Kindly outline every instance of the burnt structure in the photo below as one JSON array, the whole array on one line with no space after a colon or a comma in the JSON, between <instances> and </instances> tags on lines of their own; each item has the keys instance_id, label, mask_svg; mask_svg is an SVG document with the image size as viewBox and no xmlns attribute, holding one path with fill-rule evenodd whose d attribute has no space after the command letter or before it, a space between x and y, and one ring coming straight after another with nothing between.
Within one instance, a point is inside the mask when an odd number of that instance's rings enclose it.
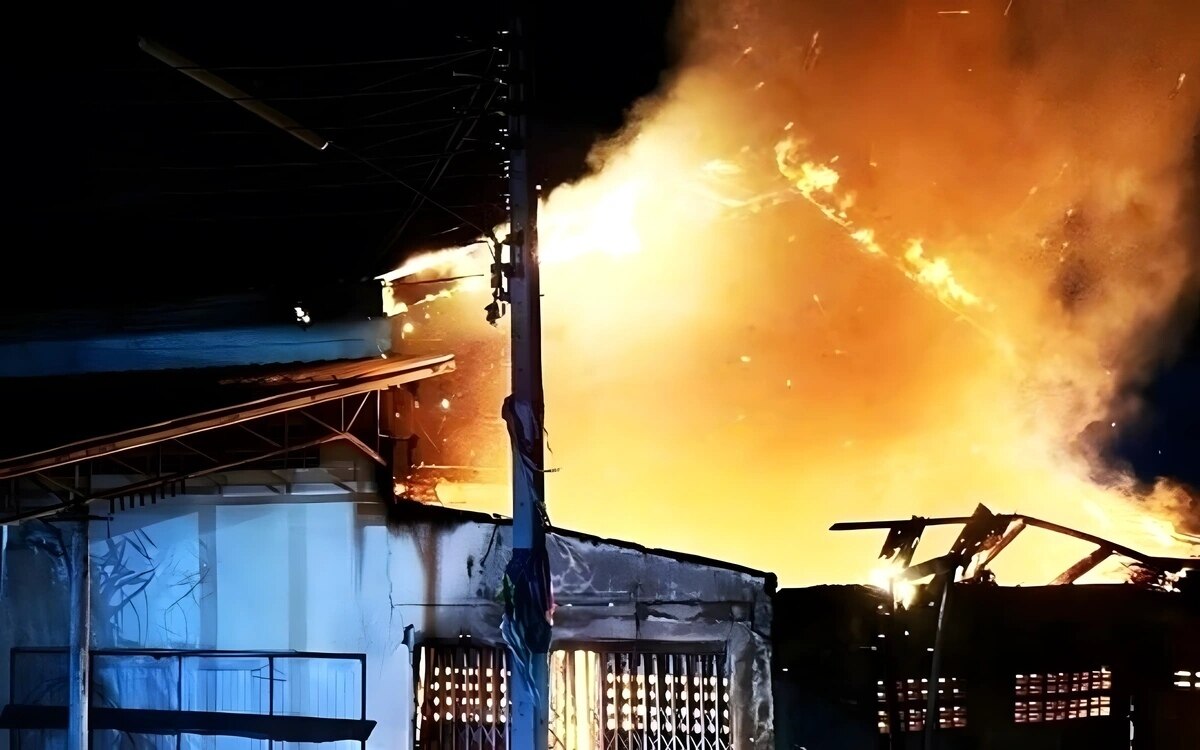
<instances>
[{"instance_id":1,"label":"burnt structure","mask_svg":"<svg viewBox=\"0 0 1200 750\"><path fill-rule=\"evenodd\" d=\"M1028 516L996 515L981 505L970 517L836 524L833 530L888 529L881 555L889 587L831 586L781 591L777 597L775 630L777 739L780 750L828 748L1019 748L1172 750L1200 746L1200 589L1186 575L1200 560L1151 556L1099 537ZM1095 549L1043 587L999 587L988 566L1024 529L1039 528L1095 544ZM930 525L961 524L963 528L948 553L912 565L922 535ZM1129 559L1130 583L1078 586L1071 584L1112 555ZM933 577L918 588L912 583Z\"/></svg>"},{"instance_id":2,"label":"burnt structure","mask_svg":"<svg viewBox=\"0 0 1200 750\"><path fill-rule=\"evenodd\" d=\"M941 692L936 748L1107 749L1132 748L1178 750L1200 747L1200 597L1120 585L1005 587L956 584L944 631L942 675L936 684ZM779 591L775 603L777 747L783 750L834 748L916 748L925 746L925 716L936 627L935 591L925 591L910 607L891 614L887 593L867 586L826 586ZM892 743L890 713L897 713L901 729Z\"/></svg>"},{"instance_id":3,"label":"burnt structure","mask_svg":"<svg viewBox=\"0 0 1200 750\"><path fill-rule=\"evenodd\" d=\"M407 408L438 403L435 383L455 368L454 357L430 355L291 365L125 373L6 382L13 401L47 396L46 419L0 445L0 748L67 748L71 717L82 713L91 724L81 732L93 747L279 747L282 742L339 742L338 747L414 747L491 750L508 747L509 663L500 629L506 561L513 547L512 522L499 516L414 503L395 495ZM557 610L551 651L550 744L558 750L668 746L699 750L746 750L773 744L770 628L774 575L740 566L554 528L546 538ZM83 666L83 701L72 700L76 653ZM72 624L85 624L90 633L73 635ZM76 399L48 398L66 391Z\"/></svg>"}]
</instances>

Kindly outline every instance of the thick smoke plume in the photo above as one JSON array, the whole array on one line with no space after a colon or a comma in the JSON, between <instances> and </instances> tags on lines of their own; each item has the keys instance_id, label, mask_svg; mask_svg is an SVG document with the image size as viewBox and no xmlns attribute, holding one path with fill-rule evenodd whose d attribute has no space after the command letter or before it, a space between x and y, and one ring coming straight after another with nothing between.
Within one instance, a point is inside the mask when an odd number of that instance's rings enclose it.
<instances>
[{"instance_id":1,"label":"thick smoke plume","mask_svg":"<svg viewBox=\"0 0 1200 750\"><path fill-rule=\"evenodd\" d=\"M635 107L627 131L594 151L594 175L549 194L542 215L548 428L555 472L547 479L551 519L559 525L707 554L777 571L786 584L861 579L881 540L826 531L837 520L968 514L977 503L1079 526L1155 553L1188 553L1172 526L1184 531L1186 496L1165 485L1142 497L1124 475L1103 470L1091 457L1137 409L1119 396L1170 348L1179 300L1190 292L1194 255L1185 209L1200 100L1200 6L1193 2L763 0L756 2L692 2L679 18L686 62L654 98ZM1029 532L996 563L1001 582L1045 582L1090 550ZM451 339L505 344L476 314L486 294L467 291L419 309L457 321ZM458 401L492 416L507 385L499 367L460 394ZM476 460L505 453L500 433L496 445L474 446Z\"/></svg>"}]
</instances>

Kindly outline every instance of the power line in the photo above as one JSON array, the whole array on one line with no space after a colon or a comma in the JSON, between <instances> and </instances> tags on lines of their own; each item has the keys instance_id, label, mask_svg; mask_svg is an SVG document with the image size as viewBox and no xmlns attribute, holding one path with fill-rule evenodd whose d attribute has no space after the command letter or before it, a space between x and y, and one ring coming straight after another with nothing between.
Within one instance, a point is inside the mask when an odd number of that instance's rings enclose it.
<instances>
[{"instance_id":1,"label":"power line","mask_svg":"<svg viewBox=\"0 0 1200 750\"><path fill-rule=\"evenodd\" d=\"M427 129L403 135L397 136L363 147L364 151L373 150L397 142L407 140L447 129L452 123L448 122L441 125L437 125Z\"/></svg>"},{"instance_id":2,"label":"power line","mask_svg":"<svg viewBox=\"0 0 1200 750\"><path fill-rule=\"evenodd\" d=\"M441 61L463 59L487 51L486 47L478 49L433 55L402 58L387 58L368 60L332 62L328 63L308 63L261 65L241 65L207 66L203 69L215 71L250 71L318 69L373 66L419 62Z\"/></svg>"},{"instance_id":3,"label":"power line","mask_svg":"<svg viewBox=\"0 0 1200 750\"><path fill-rule=\"evenodd\" d=\"M416 125L421 125L458 122L462 119L462 115L454 117L445 117L387 123L365 123L346 125L325 125L301 128L325 131L372 130L409 127ZM236 135L263 134L262 130L196 130L190 132L219 135ZM280 128L286 130L290 128Z\"/></svg>"},{"instance_id":4,"label":"power line","mask_svg":"<svg viewBox=\"0 0 1200 750\"><path fill-rule=\"evenodd\" d=\"M403 104L362 117L359 121L364 121L385 115L423 105L458 92L462 89L455 87L454 89L445 91L431 95L423 99Z\"/></svg>"},{"instance_id":5,"label":"power line","mask_svg":"<svg viewBox=\"0 0 1200 750\"><path fill-rule=\"evenodd\" d=\"M359 89L359 92L369 91L383 86L437 69L443 68L468 57L479 54L485 50L480 50L466 55L429 66L421 71L414 71L396 76L377 83L368 85Z\"/></svg>"},{"instance_id":6,"label":"power line","mask_svg":"<svg viewBox=\"0 0 1200 750\"><path fill-rule=\"evenodd\" d=\"M291 184L267 187L228 188L208 190L170 190L158 191L156 195L169 196L193 196L293 192L312 190L343 189L361 187L381 187L392 188L396 187L392 182L385 180L349 181L325 183ZM458 173L443 176L442 180L491 178L500 179L504 175L484 173Z\"/></svg>"},{"instance_id":7,"label":"power line","mask_svg":"<svg viewBox=\"0 0 1200 750\"><path fill-rule=\"evenodd\" d=\"M441 203L401 178L393 172L335 143L330 143L333 147L360 161L367 166L390 178L398 184L417 195L423 196L426 201L478 231L483 235L492 238L493 234L491 230L481 227L476 223L463 216L453 209Z\"/></svg>"},{"instance_id":8,"label":"power line","mask_svg":"<svg viewBox=\"0 0 1200 750\"><path fill-rule=\"evenodd\" d=\"M338 100L354 98L384 98L435 92L441 95L445 95L474 88L476 84L456 84L451 85L389 91L352 92L337 94L231 97L203 97L184 99L139 99L133 98L127 99L113 98L88 100L87 104L101 105L116 104L150 105L169 104L174 105L228 103L248 100L280 102ZM193 68L180 67L175 70L204 70L199 67Z\"/></svg>"},{"instance_id":9,"label":"power line","mask_svg":"<svg viewBox=\"0 0 1200 750\"><path fill-rule=\"evenodd\" d=\"M466 116L461 117L447 140L447 155L432 167L422 186L423 193L416 194L411 200L402 220L389 233L382 248L376 255L380 257L392 250L422 206L425 200L425 196L435 188L444 175L455 155L475 129L482 117L484 112L488 111L499 89L493 86L487 100L459 138L460 130L466 120ZM478 81L467 105L467 111L472 108L487 79L485 75ZM497 55L494 49L485 68L485 72L492 70Z\"/></svg>"},{"instance_id":10,"label":"power line","mask_svg":"<svg viewBox=\"0 0 1200 750\"><path fill-rule=\"evenodd\" d=\"M478 48L434 55L399 58L387 58L353 61L341 61L325 63L304 63L261 65L195 66L199 69L214 71L259 71L282 70L319 69L378 66L422 62L439 62L438 66L428 66L429 68L440 67L440 62L464 59L485 52L488 48ZM148 72L148 67L135 65L107 66L96 68L82 68L80 72L100 74L136 72Z\"/></svg>"},{"instance_id":11,"label":"power line","mask_svg":"<svg viewBox=\"0 0 1200 750\"><path fill-rule=\"evenodd\" d=\"M362 163L355 159L331 159L322 161L242 163L215 165L210 164L200 165L128 165L101 167L95 167L99 171L119 172L136 171L169 171L198 172L249 169L295 168L318 167L357 164ZM371 157L375 161L388 162L414 160L425 160L406 165L409 168L426 165L447 154L444 152L405 154ZM466 149L459 152L463 154L483 151L485 149Z\"/></svg>"},{"instance_id":12,"label":"power line","mask_svg":"<svg viewBox=\"0 0 1200 750\"><path fill-rule=\"evenodd\" d=\"M171 223L184 222L192 222L205 223L247 221L316 218L330 218L347 216L385 215L399 213L400 209L394 208L317 212L311 211L276 214L233 214L201 216L195 215L168 217L156 217L152 220Z\"/></svg>"}]
</instances>

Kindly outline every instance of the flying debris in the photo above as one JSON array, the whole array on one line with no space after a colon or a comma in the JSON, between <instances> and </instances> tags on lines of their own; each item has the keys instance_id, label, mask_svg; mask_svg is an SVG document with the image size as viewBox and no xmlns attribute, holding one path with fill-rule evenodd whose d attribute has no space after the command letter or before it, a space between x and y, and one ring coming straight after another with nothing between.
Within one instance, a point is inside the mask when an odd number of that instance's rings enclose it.
<instances>
[{"instance_id":1,"label":"flying debris","mask_svg":"<svg viewBox=\"0 0 1200 750\"><path fill-rule=\"evenodd\" d=\"M1183 86L1187 76L1186 72L1181 72L1178 76L1174 87L1168 98L1173 99L1177 97Z\"/></svg>"},{"instance_id":2,"label":"flying debris","mask_svg":"<svg viewBox=\"0 0 1200 750\"><path fill-rule=\"evenodd\" d=\"M811 38L804 57L803 66L806 71L810 71L816 67L822 52L822 46L820 40L820 30L814 32Z\"/></svg>"}]
</instances>

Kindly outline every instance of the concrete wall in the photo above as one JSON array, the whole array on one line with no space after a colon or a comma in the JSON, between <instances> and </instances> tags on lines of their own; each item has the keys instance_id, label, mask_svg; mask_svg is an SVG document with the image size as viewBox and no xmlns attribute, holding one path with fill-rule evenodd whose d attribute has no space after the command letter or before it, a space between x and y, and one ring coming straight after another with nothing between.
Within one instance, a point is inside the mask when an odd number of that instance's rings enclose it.
<instances>
[{"instance_id":1,"label":"concrete wall","mask_svg":"<svg viewBox=\"0 0 1200 750\"><path fill-rule=\"evenodd\" d=\"M251 496L184 496L152 506L119 512L108 522L93 522L94 647L190 648L366 652L368 668L368 718L379 721L369 747L411 748L412 668L403 633L412 625L417 640L471 637L478 643L499 644L500 586L511 546L508 525L446 511L389 526L373 493ZM724 642L733 668L733 746L740 749L772 746L769 631L770 603L762 577L569 534L549 538L557 603L557 639ZM27 523L11 536L6 559L8 582L1 605L0 654L13 646L66 644L65 580L44 539L48 529ZM8 703L7 659L0 671L0 702Z\"/></svg>"}]
</instances>

